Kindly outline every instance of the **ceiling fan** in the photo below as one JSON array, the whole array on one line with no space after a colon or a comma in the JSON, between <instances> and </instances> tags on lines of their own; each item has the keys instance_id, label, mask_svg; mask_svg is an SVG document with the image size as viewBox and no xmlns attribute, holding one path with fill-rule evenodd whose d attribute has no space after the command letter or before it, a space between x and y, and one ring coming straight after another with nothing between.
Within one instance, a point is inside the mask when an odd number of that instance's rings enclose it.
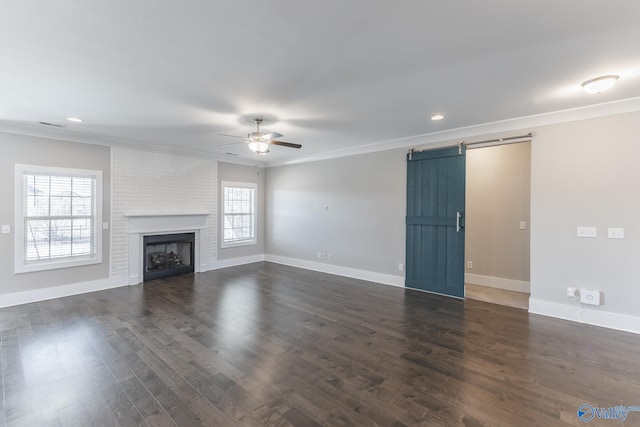
<instances>
[{"instance_id":1,"label":"ceiling fan","mask_svg":"<svg viewBox=\"0 0 640 427\"><path fill-rule=\"evenodd\" d=\"M291 148L300 149L302 146L298 144L274 140L283 136L282 134L275 132L264 133L260 131L260 125L264 120L261 118L254 118L254 122L256 125L256 131L248 134L246 138L240 136L224 134L217 134L221 136L239 138L244 138L250 150L258 154L264 155L270 152L270 145L276 145ZM221 145L221 147L225 146L233 144L224 144L226 145Z\"/></svg>"}]
</instances>

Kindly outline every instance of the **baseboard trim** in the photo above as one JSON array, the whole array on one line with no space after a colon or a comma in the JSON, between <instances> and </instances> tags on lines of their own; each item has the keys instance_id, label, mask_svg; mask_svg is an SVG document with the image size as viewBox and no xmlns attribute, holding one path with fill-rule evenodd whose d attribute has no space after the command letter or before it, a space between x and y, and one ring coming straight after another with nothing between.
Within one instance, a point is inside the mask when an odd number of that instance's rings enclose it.
<instances>
[{"instance_id":1,"label":"baseboard trim","mask_svg":"<svg viewBox=\"0 0 640 427\"><path fill-rule=\"evenodd\" d=\"M206 269L201 271L208 271L231 267L236 266L265 261L265 255L263 254L241 257L218 260L211 264L206 266Z\"/></svg>"},{"instance_id":2,"label":"baseboard trim","mask_svg":"<svg viewBox=\"0 0 640 427\"><path fill-rule=\"evenodd\" d=\"M483 286L518 292L530 293L530 282L516 280L497 277L480 275L465 273L465 283Z\"/></svg>"},{"instance_id":3,"label":"baseboard trim","mask_svg":"<svg viewBox=\"0 0 640 427\"><path fill-rule=\"evenodd\" d=\"M118 276L114 277L92 281L75 283L66 285L45 288L6 294L1 295L0 308L8 307L58 298L98 291L125 286L129 285L127 276Z\"/></svg>"},{"instance_id":4,"label":"baseboard trim","mask_svg":"<svg viewBox=\"0 0 640 427\"><path fill-rule=\"evenodd\" d=\"M529 301L529 313L536 314L597 326L628 332L640 334L640 317L630 315L615 313L608 311L592 309L582 305L570 305L551 302L530 298Z\"/></svg>"},{"instance_id":5,"label":"baseboard trim","mask_svg":"<svg viewBox=\"0 0 640 427\"><path fill-rule=\"evenodd\" d=\"M336 265L280 256L275 255L265 254L265 261L321 272L331 274L388 285L398 287L404 287L405 278L400 276L391 275L364 270L340 266Z\"/></svg>"}]
</instances>

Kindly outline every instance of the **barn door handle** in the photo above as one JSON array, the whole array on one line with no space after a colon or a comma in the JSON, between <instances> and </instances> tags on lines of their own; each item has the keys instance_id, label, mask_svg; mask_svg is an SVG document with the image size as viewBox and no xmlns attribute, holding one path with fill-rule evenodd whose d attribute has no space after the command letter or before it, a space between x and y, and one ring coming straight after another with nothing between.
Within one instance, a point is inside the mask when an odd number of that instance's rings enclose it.
<instances>
[{"instance_id":1,"label":"barn door handle","mask_svg":"<svg viewBox=\"0 0 640 427\"><path fill-rule=\"evenodd\" d=\"M460 211L456 212L456 232L460 232L461 228L460 221L461 217L461 213L459 212Z\"/></svg>"}]
</instances>

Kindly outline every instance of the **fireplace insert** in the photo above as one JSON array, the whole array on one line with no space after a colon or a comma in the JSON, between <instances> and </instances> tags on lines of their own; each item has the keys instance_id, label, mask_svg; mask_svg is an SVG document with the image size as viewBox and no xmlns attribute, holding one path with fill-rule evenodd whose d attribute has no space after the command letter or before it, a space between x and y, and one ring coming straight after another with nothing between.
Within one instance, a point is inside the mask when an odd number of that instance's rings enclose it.
<instances>
[{"instance_id":1,"label":"fireplace insert","mask_svg":"<svg viewBox=\"0 0 640 427\"><path fill-rule=\"evenodd\" d=\"M144 236L143 241L144 252L143 279L145 281L178 275L192 273L194 272L194 255L195 233L183 233L179 234L172 234Z\"/></svg>"}]
</instances>

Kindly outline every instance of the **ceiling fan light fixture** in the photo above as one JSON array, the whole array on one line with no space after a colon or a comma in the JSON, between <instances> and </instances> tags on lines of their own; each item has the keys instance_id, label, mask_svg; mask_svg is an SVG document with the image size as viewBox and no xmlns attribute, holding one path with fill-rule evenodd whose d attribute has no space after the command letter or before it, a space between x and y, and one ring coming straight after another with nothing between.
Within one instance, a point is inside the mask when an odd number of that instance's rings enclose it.
<instances>
[{"instance_id":1,"label":"ceiling fan light fixture","mask_svg":"<svg viewBox=\"0 0 640 427\"><path fill-rule=\"evenodd\" d=\"M590 94L595 94L604 92L612 88L620 77L617 75L605 75L607 76L602 76L591 79L584 82L581 85L584 91Z\"/></svg>"},{"instance_id":2,"label":"ceiling fan light fixture","mask_svg":"<svg viewBox=\"0 0 640 427\"><path fill-rule=\"evenodd\" d=\"M265 154L269 153L269 145L267 142L259 141L250 141L248 144L249 149L254 152L258 154Z\"/></svg>"},{"instance_id":3,"label":"ceiling fan light fixture","mask_svg":"<svg viewBox=\"0 0 640 427\"><path fill-rule=\"evenodd\" d=\"M303 145L276 140L274 138L279 138L284 135L277 132L271 132L265 133L260 131L260 124L264 121L260 118L255 118L254 121L256 125L256 132L248 132L245 142L250 150L255 153L261 155L269 154L271 145L276 145L289 148L300 149ZM234 135L222 134L217 134L223 136L245 139L243 137ZM219 147L225 146L224 144Z\"/></svg>"}]
</instances>

